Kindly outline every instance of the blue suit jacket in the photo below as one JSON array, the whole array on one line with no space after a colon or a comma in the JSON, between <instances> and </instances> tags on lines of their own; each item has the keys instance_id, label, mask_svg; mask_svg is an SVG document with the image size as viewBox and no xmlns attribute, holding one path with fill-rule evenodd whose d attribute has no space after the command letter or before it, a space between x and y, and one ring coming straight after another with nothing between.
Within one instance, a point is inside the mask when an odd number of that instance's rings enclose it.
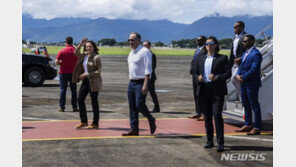
<instances>
[{"instance_id":1,"label":"blue suit jacket","mask_svg":"<svg viewBox=\"0 0 296 167\"><path fill-rule=\"evenodd\" d=\"M262 56L258 49L254 48L253 48L250 53L249 56L248 54L245 60L244 59L246 52L243 54L242 59L243 62L240 64L239 69L237 73L237 75L243 75L242 78L243 79L242 86L244 86L248 88L257 88L262 86L261 80L261 76L260 72L261 68Z\"/></svg>"}]
</instances>

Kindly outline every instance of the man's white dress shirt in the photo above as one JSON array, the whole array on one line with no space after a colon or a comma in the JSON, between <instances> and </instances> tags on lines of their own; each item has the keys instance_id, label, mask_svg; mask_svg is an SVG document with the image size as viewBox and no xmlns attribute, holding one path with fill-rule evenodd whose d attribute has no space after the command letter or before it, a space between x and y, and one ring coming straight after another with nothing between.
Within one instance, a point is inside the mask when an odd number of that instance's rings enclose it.
<instances>
[{"instance_id":1,"label":"man's white dress shirt","mask_svg":"<svg viewBox=\"0 0 296 167\"><path fill-rule=\"evenodd\" d=\"M144 79L145 77L145 75L150 75L152 72L152 54L147 48L142 46L143 45L139 45L135 50L131 50L127 59L128 63L129 73L129 79L137 80L140 79Z\"/></svg>"},{"instance_id":2,"label":"man's white dress shirt","mask_svg":"<svg viewBox=\"0 0 296 167\"><path fill-rule=\"evenodd\" d=\"M237 57L236 52L239 40L243 33L243 32L239 35L236 34L236 36L233 42L233 54L235 58Z\"/></svg>"}]
</instances>

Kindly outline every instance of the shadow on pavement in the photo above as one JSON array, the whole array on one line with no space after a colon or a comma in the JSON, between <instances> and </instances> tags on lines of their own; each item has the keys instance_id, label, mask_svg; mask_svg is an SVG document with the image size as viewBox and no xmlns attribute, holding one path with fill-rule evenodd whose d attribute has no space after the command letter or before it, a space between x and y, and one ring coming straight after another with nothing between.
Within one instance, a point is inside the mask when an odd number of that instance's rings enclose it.
<instances>
[{"instance_id":1,"label":"shadow on pavement","mask_svg":"<svg viewBox=\"0 0 296 167\"><path fill-rule=\"evenodd\" d=\"M110 130L123 131L130 131L131 129L130 128L126 128L114 127L111 127L107 128L100 128L100 130ZM139 129L139 131L149 131L146 129Z\"/></svg>"},{"instance_id":2,"label":"shadow on pavement","mask_svg":"<svg viewBox=\"0 0 296 167\"><path fill-rule=\"evenodd\" d=\"M269 147L257 146L226 146L224 147L228 150L229 148L229 151L273 151L273 147Z\"/></svg>"},{"instance_id":3,"label":"shadow on pavement","mask_svg":"<svg viewBox=\"0 0 296 167\"><path fill-rule=\"evenodd\" d=\"M36 127L22 127L22 129L36 129Z\"/></svg>"},{"instance_id":4,"label":"shadow on pavement","mask_svg":"<svg viewBox=\"0 0 296 167\"><path fill-rule=\"evenodd\" d=\"M157 133L159 134L155 135L155 138L164 138L179 139L189 139L198 138L202 138L202 136L198 136L186 135L180 135L172 133L173 134L161 134Z\"/></svg>"},{"instance_id":5,"label":"shadow on pavement","mask_svg":"<svg viewBox=\"0 0 296 167\"><path fill-rule=\"evenodd\" d=\"M40 87L60 87L60 85L58 84L44 84L40 86L38 86L35 88ZM22 83L22 87L32 87L32 88L35 86L30 86L23 84Z\"/></svg>"},{"instance_id":6,"label":"shadow on pavement","mask_svg":"<svg viewBox=\"0 0 296 167\"><path fill-rule=\"evenodd\" d=\"M170 114L191 114L191 112L161 112L159 113Z\"/></svg>"}]
</instances>

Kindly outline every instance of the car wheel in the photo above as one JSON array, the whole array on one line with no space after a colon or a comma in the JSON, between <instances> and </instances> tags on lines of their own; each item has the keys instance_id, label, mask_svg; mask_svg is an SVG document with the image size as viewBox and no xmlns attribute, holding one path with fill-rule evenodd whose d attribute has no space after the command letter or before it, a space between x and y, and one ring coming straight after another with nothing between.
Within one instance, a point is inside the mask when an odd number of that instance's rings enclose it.
<instances>
[{"instance_id":1,"label":"car wheel","mask_svg":"<svg viewBox=\"0 0 296 167\"><path fill-rule=\"evenodd\" d=\"M43 84L45 79L45 74L43 70L41 68L37 67L31 67L27 69L25 73L24 80L25 85L31 86L36 87L34 86L39 86Z\"/></svg>"}]
</instances>

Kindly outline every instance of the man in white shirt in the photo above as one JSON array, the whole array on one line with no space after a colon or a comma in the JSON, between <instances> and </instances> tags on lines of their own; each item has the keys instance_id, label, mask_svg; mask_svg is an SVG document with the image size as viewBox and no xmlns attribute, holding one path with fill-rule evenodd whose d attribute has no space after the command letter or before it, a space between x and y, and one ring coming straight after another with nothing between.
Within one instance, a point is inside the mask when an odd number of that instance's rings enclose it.
<instances>
[{"instance_id":1,"label":"man in white shirt","mask_svg":"<svg viewBox=\"0 0 296 167\"><path fill-rule=\"evenodd\" d=\"M240 100L240 83L236 78L236 74L238 69L241 62L241 58L243 54L246 50L243 46L243 39L247 34L244 30L245 26L244 22L240 21L237 21L234 25L234 33L236 34L233 40L230 56L229 67L232 68L232 74L231 81L235 88L239 99L237 100Z\"/></svg>"},{"instance_id":2,"label":"man in white shirt","mask_svg":"<svg viewBox=\"0 0 296 167\"><path fill-rule=\"evenodd\" d=\"M130 113L130 121L131 131L127 133L121 134L124 136L134 136L139 135L139 124L138 113L141 112L148 119L150 127L150 133L153 134L156 129L155 119L150 113L145 103L148 90L148 82L150 78L152 71L152 55L150 51L146 48L141 45L141 38L140 34L136 33L131 33L128 40L129 44L132 49L127 59L128 63L129 73L129 78L130 80L128 88L128 97Z\"/></svg>"}]
</instances>

